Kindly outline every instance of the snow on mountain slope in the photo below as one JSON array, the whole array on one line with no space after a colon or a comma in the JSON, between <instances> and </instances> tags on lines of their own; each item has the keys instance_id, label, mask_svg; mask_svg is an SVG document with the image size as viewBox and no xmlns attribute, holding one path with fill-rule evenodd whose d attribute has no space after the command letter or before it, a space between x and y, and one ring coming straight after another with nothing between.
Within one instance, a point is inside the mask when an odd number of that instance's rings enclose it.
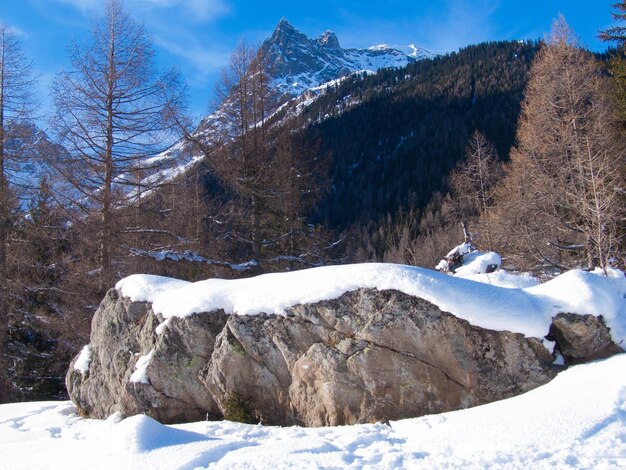
<instances>
[{"instance_id":1,"label":"snow on mountain slope","mask_svg":"<svg viewBox=\"0 0 626 470\"><path fill-rule=\"evenodd\" d=\"M271 468L353 468L390 469L394 468L455 469L602 469L625 468L626 462L626 353L606 360L572 367L561 373L552 381L523 395L471 409L380 424L373 424L323 428L277 427L209 421L166 426L142 415L122 419L118 414L104 420L84 419L78 416L76 407L70 402L41 402L0 405L0 467L6 470L45 468L51 470L95 469L143 470Z\"/></svg>"},{"instance_id":2,"label":"snow on mountain slope","mask_svg":"<svg viewBox=\"0 0 626 470\"><path fill-rule=\"evenodd\" d=\"M413 45L402 48L381 45L363 49L342 49L334 32L327 31L317 38L311 39L294 28L286 19L282 19L271 37L264 41L261 48L268 57L271 67L267 70L273 94L278 101L281 96L297 96L314 87L311 97L323 93L323 85L356 72L374 72L382 68L406 66L410 62L435 56L431 52ZM188 145L181 141L161 154L144 161L145 174L138 178L133 174L120 174L114 183L127 194L127 202L134 203L140 194L143 198L155 187L173 180L193 168L196 163L205 157L199 152L193 152ZM50 168L39 154L44 151L48 154L67 152L63 148L50 142L44 132L31 125L19 123L22 128L17 137L8 142L7 149L21 157L14 160L8 169L16 186L31 188L36 187L40 177L50 172ZM203 119L195 133L196 137L207 142L211 134L222 130L221 110L219 109ZM23 149L31 149L32 155L23 155ZM159 170L153 169L159 161Z\"/></svg>"},{"instance_id":3,"label":"snow on mountain slope","mask_svg":"<svg viewBox=\"0 0 626 470\"><path fill-rule=\"evenodd\" d=\"M332 31L327 31L317 38L311 39L293 27L284 17L279 23L271 37L262 44L261 49L271 66L268 71L273 88L281 94L299 95L311 88L358 71L374 72L382 68L403 67L412 61L433 57L434 53L413 45L401 49L385 45L379 45L364 49L342 49L336 36Z\"/></svg>"}]
</instances>

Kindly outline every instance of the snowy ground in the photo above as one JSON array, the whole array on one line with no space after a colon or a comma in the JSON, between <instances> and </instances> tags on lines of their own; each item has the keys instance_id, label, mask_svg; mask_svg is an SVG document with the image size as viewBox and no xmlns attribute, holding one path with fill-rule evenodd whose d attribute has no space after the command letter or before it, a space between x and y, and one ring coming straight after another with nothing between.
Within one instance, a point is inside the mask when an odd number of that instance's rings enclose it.
<instances>
[{"instance_id":1,"label":"snowy ground","mask_svg":"<svg viewBox=\"0 0 626 470\"><path fill-rule=\"evenodd\" d=\"M43 402L0 405L0 469L134 469L255 468L484 468L557 469L574 468L626 468L626 353L606 360L570 368L548 384L518 397L471 409L382 424L360 425L329 428L271 427L220 422L202 422L171 426L162 425L142 414L122 420L115 415L104 421L84 419L76 415L76 408L69 402Z\"/></svg>"}]
</instances>

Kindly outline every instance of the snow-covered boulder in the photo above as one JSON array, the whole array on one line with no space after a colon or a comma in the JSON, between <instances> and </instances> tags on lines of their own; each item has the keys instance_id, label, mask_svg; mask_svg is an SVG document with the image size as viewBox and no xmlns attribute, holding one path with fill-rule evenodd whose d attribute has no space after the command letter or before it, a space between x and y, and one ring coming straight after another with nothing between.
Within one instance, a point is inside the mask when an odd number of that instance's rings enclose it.
<instances>
[{"instance_id":1,"label":"snow-covered boulder","mask_svg":"<svg viewBox=\"0 0 626 470\"><path fill-rule=\"evenodd\" d=\"M348 424L392 420L470 407L519 394L550 381L559 370L540 338L547 333L556 307L574 311L582 309L542 290L538 295L523 289L508 289L461 279L418 268L398 265L367 264L320 268L233 281L215 279L193 283L149 276L131 276L109 291L93 318L90 347L71 364L66 381L70 397L87 416L102 418L119 411L126 415L144 413L166 423L233 416L233 411L249 420L270 424L314 426ZM593 298L605 298L604 314L621 332L622 284L615 280L586 280L587 273L571 277L592 284Z\"/></svg>"},{"instance_id":2,"label":"snow-covered boulder","mask_svg":"<svg viewBox=\"0 0 626 470\"><path fill-rule=\"evenodd\" d=\"M491 251L483 252L478 250L469 242L465 242L455 247L439 262L435 268L439 271L460 276L465 276L493 272L501 266L502 262L501 258L499 254Z\"/></svg>"}]
</instances>

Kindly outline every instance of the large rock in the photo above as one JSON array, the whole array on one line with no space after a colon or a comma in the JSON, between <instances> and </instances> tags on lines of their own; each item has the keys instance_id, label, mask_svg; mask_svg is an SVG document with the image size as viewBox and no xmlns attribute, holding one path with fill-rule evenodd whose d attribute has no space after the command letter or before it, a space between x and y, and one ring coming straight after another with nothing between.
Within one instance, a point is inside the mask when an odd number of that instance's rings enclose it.
<instances>
[{"instance_id":1,"label":"large rock","mask_svg":"<svg viewBox=\"0 0 626 470\"><path fill-rule=\"evenodd\" d=\"M169 322L167 334L159 335L154 332L160 321L152 312L150 304L141 302L133 302L121 297L113 288L107 294L94 315L90 339L91 359L88 372L84 373L74 368L75 358L66 377L66 385L71 398L87 416L102 418L120 410L125 415L145 413L163 422L180 422L205 419L208 414L219 418L221 413L215 401L206 391L198 378L198 373L210 359L216 337L223 328L227 319L226 315L215 312L210 315L195 315L185 319L174 318ZM130 381L134 368L140 357L148 354L153 350L154 359L146 366L150 384Z\"/></svg>"},{"instance_id":2,"label":"large rock","mask_svg":"<svg viewBox=\"0 0 626 470\"><path fill-rule=\"evenodd\" d=\"M557 343L556 349L562 354L566 364L571 365L609 357L625 351L613 342L608 328L601 318L590 315L581 315L569 313L560 313L553 320L547 338Z\"/></svg>"},{"instance_id":3,"label":"large rock","mask_svg":"<svg viewBox=\"0 0 626 470\"><path fill-rule=\"evenodd\" d=\"M93 318L89 370L80 371L71 364L66 381L69 394L85 415L103 418L118 410L125 415L144 413L166 423L221 417L232 413L233 407L253 421L269 424L317 426L372 422L411 417L469 407L513 396L546 383L557 373L552 356L537 339L475 327L424 300L391 290L360 289L333 300L288 308L283 316L262 314L254 316L227 315L222 311L199 313L183 318L173 317L164 324L148 303L132 302L114 290L108 292ZM135 370L149 355L146 370Z\"/></svg>"}]
</instances>

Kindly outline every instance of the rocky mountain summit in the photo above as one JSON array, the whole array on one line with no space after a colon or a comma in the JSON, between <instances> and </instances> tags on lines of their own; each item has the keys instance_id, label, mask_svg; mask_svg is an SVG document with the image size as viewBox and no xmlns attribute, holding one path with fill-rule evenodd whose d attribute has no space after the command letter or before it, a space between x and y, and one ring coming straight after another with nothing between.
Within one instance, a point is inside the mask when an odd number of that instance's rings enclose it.
<instances>
[{"instance_id":1,"label":"rocky mountain summit","mask_svg":"<svg viewBox=\"0 0 626 470\"><path fill-rule=\"evenodd\" d=\"M405 51L386 45L379 45L364 49L342 48L334 32L326 31L317 38L310 38L292 26L284 17L281 19L271 37L262 42L261 50L270 66L268 73L271 79L271 86L280 94L298 95L309 89L358 71L374 72L382 68L403 67L413 61L427 58L431 58L435 55L428 50L412 45L407 47Z\"/></svg>"},{"instance_id":2,"label":"rocky mountain summit","mask_svg":"<svg viewBox=\"0 0 626 470\"><path fill-rule=\"evenodd\" d=\"M104 418L117 411L127 416L142 413L166 423L225 418L268 424L315 426L352 424L400 419L466 408L517 395L550 381L564 366L554 364L557 353L562 352L566 364L607 357L623 350L614 343L603 319L576 314L560 315L545 332L556 343L554 355L539 338L479 326L441 309L431 301L391 288L379 289L366 286L323 298L271 309L264 301L278 302L286 289L304 299L302 292L322 290L342 279L366 271L360 282L367 277L367 270L380 278L387 272L387 278L377 282L391 284L388 280L418 282L428 288L436 286L440 296L474 292L467 306L495 288L409 267L377 265L325 268L234 281L210 280L195 284L169 280L146 284L148 297L137 296L123 285L109 291L94 316L90 342L71 364L65 381L71 398L87 417ZM264 292L255 308L244 292ZM492 311L511 309L511 304L502 298L503 307L491 306ZM499 289L521 301L516 289ZM449 286L460 285L462 290L444 288L449 280ZM193 292L205 297L197 304ZM296 278L300 288L286 281ZM153 296L161 288L167 296ZM502 311L503 318L516 313Z\"/></svg>"}]
</instances>

